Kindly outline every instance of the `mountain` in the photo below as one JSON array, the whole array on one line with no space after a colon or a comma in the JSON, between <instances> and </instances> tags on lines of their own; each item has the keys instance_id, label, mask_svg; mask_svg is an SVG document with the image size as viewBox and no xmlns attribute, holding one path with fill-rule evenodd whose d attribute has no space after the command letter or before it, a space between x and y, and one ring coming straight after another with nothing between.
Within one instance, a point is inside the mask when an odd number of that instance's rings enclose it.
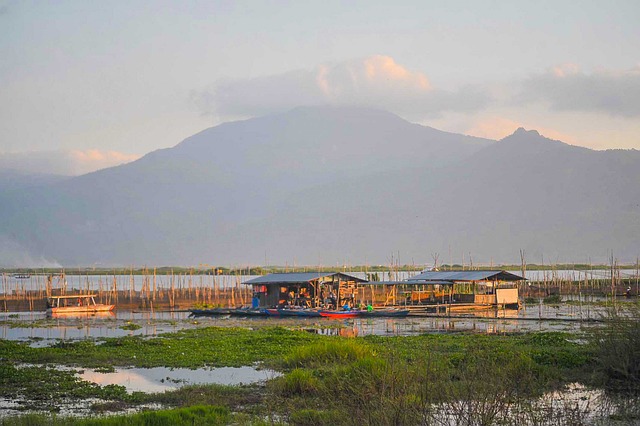
<instances>
[{"instance_id":1,"label":"mountain","mask_svg":"<svg viewBox=\"0 0 640 426\"><path fill-rule=\"evenodd\" d=\"M134 162L47 185L0 194L0 258L8 267L24 259L66 265L115 265L280 264L295 262L299 264L386 263L392 253L406 262L430 263L432 254L439 253L441 261L494 262L518 261L520 248L525 250L529 262L605 261L611 249L619 260L634 261L640 250L640 152L633 150L595 151L565 144L522 129L498 142L444 132L411 123L384 111L354 108L306 107L279 114L219 125L191 136L173 148L155 151Z\"/></svg>"},{"instance_id":2,"label":"mountain","mask_svg":"<svg viewBox=\"0 0 640 426\"><path fill-rule=\"evenodd\" d=\"M609 251L622 261L634 261L640 250L640 153L634 150L595 151L544 138L536 132L518 129L514 134L452 164L441 166L410 167L362 179L349 180L302 193L288 199L286 204L264 221L238 229L236 233L265 234L258 229L269 230L264 240L255 241L257 247L268 247L268 241L277 241L279 247L312 247L318 259L326 258L326 252L340 253L345 260L380 259L380 249L388 256L399 251L403 261L430 261L430 254L439 253L442 262L460 262L463 256L480 262L501 261L518 262L519 250L524 249L529 262L571 262L606 261ZM304 207L321 197L332 200L333 206L352 206L337 209L324 205L310 210Z\"/></svg>"},{"instance_id":3,"label":"mountain","mask_svg":"<svg viewBox=\"0 0 640 426\"><path fill-rule=\"evenodd\" d=\"M265 248L254 247L254 239L265 235L237 234L236 229L263 221L282 208L290 197L337 182L366 179L372 175L433 164L452 164L490 145L494 141L449 133L410 123L388 112L358 108L302 107L285 113L225 124L205 130L185 140L173 148L155 151L134 162L88 174L51 185L5 195L1 201L7 208L0 212L0 241L20 246L34 258L54 259L64 265L93 264L178 264L256 262L263 260ZM284 247L277 255L284 260L299 248ZM320 196L314 203L331 203L330 199ZM252 252L263 253L257 258Z\"/></svg>"},{"instance_id":4,"label":"mountain","mask_svg":"<svg viewBox=\"0 0 640 426\"><path fill-rule=\"evenodd\" d=\"M45 186L64 181L68 177L60 175L40 173L34 173L16 170L9 168L0 168L0 193L4 192L19 191L38 186Z\"/></svg>"}]
</instances>

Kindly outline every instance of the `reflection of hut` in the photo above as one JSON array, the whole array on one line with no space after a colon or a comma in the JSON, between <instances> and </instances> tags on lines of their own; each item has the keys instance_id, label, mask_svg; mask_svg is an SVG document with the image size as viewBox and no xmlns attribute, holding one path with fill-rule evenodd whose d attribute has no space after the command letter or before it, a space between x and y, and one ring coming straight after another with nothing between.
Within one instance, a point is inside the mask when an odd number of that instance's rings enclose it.
<instances>
[{"instance_id":1,"label":"reflection of hut","mask_svg":"<svg viewBox=\"0 0 640 426\"><path fill-rule=\"evenodd\" d=\"M518 305L518 290L515 283L525 279L520 276L509 272L495 271L426 271L409 279L405 282L412 287L410 294L411 302L423 303L425 295L430 300L440 301L444 303L471 303L477 305L510 306Z\"/></svg>"},{"instance_id":2,"label":"reflection of hut","mask_svg":"<svg viewBox=\"0 0 640 426\"><path fill-rule=\"evenodd\" d=\"M312 307L318 307L324 305L333 296L335 305L340 306L346 303L353 303L356 296L356 284L366 282L366 280L338 272L304 272L302 273L274 273L252 279L244 283L253 287L254 297L259 298L259 307L267 307L289 305Z\"/></svg>"}]
</instances>

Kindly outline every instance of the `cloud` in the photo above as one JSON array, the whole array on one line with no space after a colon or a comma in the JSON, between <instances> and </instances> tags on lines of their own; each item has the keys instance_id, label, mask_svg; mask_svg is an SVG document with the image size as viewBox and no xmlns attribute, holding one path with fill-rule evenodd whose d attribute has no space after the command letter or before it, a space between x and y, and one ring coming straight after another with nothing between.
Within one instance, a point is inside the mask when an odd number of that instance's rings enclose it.
<instances>
[{"instance_id":1,"label":"cloud","mask_svg":"<svg viewBox=\"0 0 640 426\"><path fill-rule=\"evenodd\" d=\"M388 56L377 55L362 59L335 64L323 64L311 70L298 70L276 75L245 80L230 80L218 82L211 90L193 91L190 98L203 113L222 117L235 116L255 116L288 109L301 105L315 105L320 104L365 106L389 110L415 119L448 111L474 111L483 107L490 99L484 91L466 87L455 93L434 88L425 74L407 69Z\"/></svg>"},{"instance_id":2,"label":"cloud","mask_svg":"<svg viewBox=\"0 0 640 426\"><path fill-rule=\"evenodd\" d=\"M9 169L30 173L52 174L70 176L83 174L125 163L133 161L139 158L139 155L135 155L112 151L88 150L84 151L78 150L71 150L69 151L50 151L11 153L0 153L0 168Z\"/></svg>"},{"instance_id":3,"label":"cloud","mask_svg":"<svg viewBox=\"0 0 640 426\"><path fill-rule=\"evenodd\" d=\"M523 82L521 93L515 97L515 103L524 104L541 101L549 104L552 109L559 111L603 112L612 116L631 118L640 116L640 66L621 71L603 70L588 74L581 71L576 64L566 64L555 68L543 74L533 76Z\"/></svg>"}]
</instances>

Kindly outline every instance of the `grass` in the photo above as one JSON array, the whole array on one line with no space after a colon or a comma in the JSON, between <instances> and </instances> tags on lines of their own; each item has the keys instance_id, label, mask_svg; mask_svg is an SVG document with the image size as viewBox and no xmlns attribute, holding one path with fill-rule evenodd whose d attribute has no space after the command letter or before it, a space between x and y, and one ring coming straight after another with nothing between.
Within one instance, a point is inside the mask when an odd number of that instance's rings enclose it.
<instances>
[{"instance_id":1,"label":"grass","mask_svg":"<svg viewBox=\"0 0 640 426\"><path fill-rule=\"evenodd\" d=\"M613 336L605 329L586 344L583 336L559 332L528 333L505 335L457 334L433 334L399 337L370 336L354 338L320 335L277 327L255 329L210 327L179 331L154 338L131 336L93 341L60 342L52 347L32 348L24 343L0 340L0 397L13 398L20 396L33 402L42 401L45 409L60 399L100 398L93 408L97 413L154 403L175 409L118 418L124 424L162 424L169 419L176 424L262 424L267 421L297 425L350 424L356 419L363 424L434 424L445 412L461 424L496 424L507 421L506 414L515 407L531 414L543 409L534 402L546 392L576 381L590 385L603 384L608 365L622 362L612 356L623 352L630 356L624 365L634 366L631 360L640 355L623 345L631 338L636 349L640 338L636 324L624 323ZM194 368L261 364L282 371L283 375L268 381L266 385L238 386L194 385L158 394L128 393L120 386L101 387L76 379L72 373L39 365L17 368L20 363L46 363L108 368L118 366ZM10 419L13 424L55 424L56 417ZM101 418L90 423L72 419L67 424L112 424ZM626 370L626 382L637 380L637 370ZM601 344L606 337L607 346L613 345L610 353L604 352Z\"/></svg>"},{"instance_id":2,"label":"grass","mask_svg":"<svg viewBox=\"0 0 640 426\"><path fill-rule=\"evenodd\" d=\"M213 406L192 406L192 407L168 410L151 411L130 415L126 415L98 418L80 418L51 416L39 414L32 414L20 417L6 418L2 420L3 426L61 425L79 426L175 426L209 425L214 426L228 424L231 418L229 410L223 407Z\"/></svg>"}]
</instances>

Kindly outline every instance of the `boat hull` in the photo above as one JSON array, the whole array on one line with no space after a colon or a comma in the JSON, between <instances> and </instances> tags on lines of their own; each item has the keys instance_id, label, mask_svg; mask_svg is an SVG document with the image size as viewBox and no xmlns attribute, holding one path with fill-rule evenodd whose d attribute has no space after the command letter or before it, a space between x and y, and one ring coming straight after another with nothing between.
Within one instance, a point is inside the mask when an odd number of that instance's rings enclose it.
<instances>
[{"instance_id":1,"label":"boat hull","mask_svg":"<svg viewBox=\"0 0 640 426\"><path fill-rule=\"evenodd\" d=\"M321 317L320 313L316 310L306 309L278 309L280 316L304 317Z\"/></svg>"}]
</instances>

